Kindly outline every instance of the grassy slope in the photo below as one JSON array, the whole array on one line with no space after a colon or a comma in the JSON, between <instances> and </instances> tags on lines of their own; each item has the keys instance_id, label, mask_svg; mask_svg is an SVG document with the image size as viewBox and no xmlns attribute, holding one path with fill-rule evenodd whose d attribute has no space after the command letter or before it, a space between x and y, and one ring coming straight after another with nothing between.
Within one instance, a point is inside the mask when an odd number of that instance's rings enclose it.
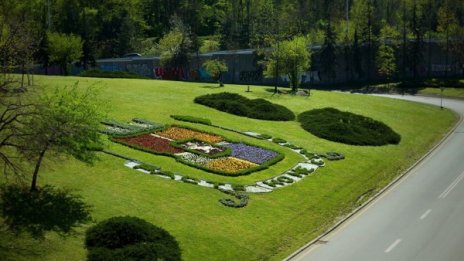
<instances>
[{"instance_id":1,"label":"grassy slope","mask_svg":"<svg viewBox=\"0 0 464 261\"><path fill-rule=\"evenodd\" d=\"M254 260L281 259L323 231L339 216L357 205L362 195L369 194L383 186L414 162L445 134L455 120L455 116L449 111L430 106L375 97L316 91L310 98L291 96L272 96L261 87L252 87L252 93L244 93L245 87L228 85L218 90L205 84L143 80L99 79L48 77L38 77L39 82L53 86L70 85L79 79L81 87L98 81L104 88L104 93L112 107L110 116L119 120L129 120L134 117L140 117L159 122L172 123L171 114L189 115L209 118L215 124L240 130L251 130L282 138L313 151L337 151L346 154L346 160L328 163L326 168L318 170L317 174L289 187L261 195L252 194L250 203L245 209L232 209L221 206L217 200L225 196L218 191L152 177L123 167L123 161L109 156L102 156L102 160L93 167L89 167L73 160L64 160L59 163L48 161L39 178L39 184L48 183L77 190L94 209L93 216L96 221L117 215L131 215L143 218L170 231L179 240L185 260ZM350 146L322 140L302 130L297 122L269 122L237 117L192 103L193 98L199 95L223 91L237 92L250 98L266 98L273 102L284 105L297 113L311 109L330 106L368 116L384 122L403 136L399 146L365 147ZM79 229L77 234L64 240L52 234L48 236L48 240L36 244L25 252L24 247L33 244L26 236L13 239L4 234L2 243L25 246L15 251L0 249L0 256L5 255L15 260L25 259L50 260L80 260L85 258L85 251L82 247L84 227ZM287 159L269 170L236 179L216 176L173 163L171 159L144 155L119 146L111 146L116 151L142 158L161 166L193 176L208 177L213 180L235 180L239 183L248 183L261 177L273 175L276 170L284 169L299 160L298 156L287 153ZM272 148L268 143L250 140ZM232 137L229 133L217 131Z\"/></svg>"},{"instance_id":2,"label":"grassy slope","mask_svg":"<svg viewBox=\"0 0 464 261\"><path fill-rule=\"evenodd\" d=\"M445 88L443 92L443 96L451 97L455 97L464 98L464 88ZM426 89L421 89L419 92L419 94L431 95L441 95L441 90L438 88L424 88Z\"/></svg>"}]
</instances>

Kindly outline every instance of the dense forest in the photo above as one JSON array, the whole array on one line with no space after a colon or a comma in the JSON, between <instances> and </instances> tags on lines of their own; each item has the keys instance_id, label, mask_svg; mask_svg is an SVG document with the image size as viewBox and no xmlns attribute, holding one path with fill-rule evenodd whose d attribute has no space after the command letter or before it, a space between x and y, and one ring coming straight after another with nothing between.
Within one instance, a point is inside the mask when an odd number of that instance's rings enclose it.
<instances>
[{"instance_id":1,"label":"dense forest","mask_svg":"<svg viewBox=\"0 0 464 261\"><path fill-rule=\"evenodd\" d=\"M182 41L184 50L191 53L203 50L219 49L260 48L271 46L276 40L283 41L296 36L304 36L310 39L310 43L323 45L328 67L334 57L333 50L338 45L348 49L352 53L359 52L358 46L365 46L369 47L368 60L373 62L377 59L385 59L387 63L391 47L402 51L410 57L402 60L412 63L419 59L418 54L423 43L427 41L441 41L446 50L456 56L464 57L464 1L459 0L258 0L28 0L2 0L0 4L0 51L5 52L6 46L12 46L15 41L14 37L6 37L7 32L21 32L21 37L16 37L17 48L27 45L31 51L30 59L43 64L59 60L53 58L48 50L54 38L75 37L66 42L81 41L79 57L85 67L96 59L104 57L119 57L127 53L135 52L147 55L160 55L163 47L174 41ZM178 38L174 35L166 36L174 30L182 32L182 37Z\"/></svg>"}]
</instances>

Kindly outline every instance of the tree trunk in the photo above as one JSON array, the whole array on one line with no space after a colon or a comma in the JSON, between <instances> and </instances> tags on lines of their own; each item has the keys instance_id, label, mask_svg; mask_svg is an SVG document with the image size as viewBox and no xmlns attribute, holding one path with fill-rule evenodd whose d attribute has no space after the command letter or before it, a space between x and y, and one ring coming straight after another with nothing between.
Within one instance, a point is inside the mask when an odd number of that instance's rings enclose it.
<instances>
[{"instance_id":1,"label":"tree trunk","mask_svg":"<svg viewBox=\"0 0 464 261\"><path fill-rule=\"evenodd\" d=\"M47 149L48 149L48 146L46 146L41 152L37 161L35 167L33 175L32 182L30 190L31 192L37 190L37 186L36 186L38 174L42 161Z\"/></svg>"}]
</instances>

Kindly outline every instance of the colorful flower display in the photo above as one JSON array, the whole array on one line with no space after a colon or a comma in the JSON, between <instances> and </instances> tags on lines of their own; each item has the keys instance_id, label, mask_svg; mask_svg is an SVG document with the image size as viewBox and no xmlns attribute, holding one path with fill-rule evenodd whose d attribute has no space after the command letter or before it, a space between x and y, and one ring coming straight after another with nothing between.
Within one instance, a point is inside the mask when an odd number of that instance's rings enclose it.
<instances>
[{"instance_id":1,"label":"colorful flower display","mask_svg":"<svg viewBox=\"0 0 464 261\"><path fill-rule=\"evenodd\" d=\"M133 145L146 149L150 150L156 153L165 153L172 154L184 152L182 149L175 147L171 145L169 140L164 139L153 136L149 134L142 135L133 137L115 138L114 141L120 142L124 144Z\"/></svg>"},{"instance_id":2,"label":"colorful flower display","mask_svg":"<svg viewBox=\"0 0 464 261\"><path fill-rule=\"evenodd\" d=\"M157 132L156 133L157 135L171 139L176 140L183 140L191 138L194 138L198 140L211 143L215 143L220 142L224 140L224 138L220 136L201 132L188 129L179 127L171 127L163 131Z\"/></svg>"},{"instance_id":3,"label":"colorful flower display","mask_svg":"<svg viewBox=\"0 0 464 261\"><path fill-rule=\"evenodd\" d=\"M204 170L223 175L228 175L232 176L245 175L260 170L264 169L281 160L283 156L276 152L259 147L245 144L232 142L219 135L212 134L177 126L172 126L160 131L155 131L150 134L141 134L137 136L127 136L123 137L110 135L112 140L119 143L127 145L133 148L156 154L160 154L173 157L179 162ZM137 122L133 125L144 127L144 122Z\"/></svg>"},{"instance_id":4,"label":"colorful flower display","mask_svg":"<svg viewBox=\"0 0 464 261\"><path fill-rule=\"evenodd\" d=\"M221 158L209 161L206 165L206 167L215 170L222 171L228 173L235 173L242 170L257 167L258 165L248 161L239 159L234 157L223 157L225 158Z\"/></svg>"},{"instance_id":5,"label":"colorful flower display","mask_svg":"<svg viewBox=\"0 0 464 261\"><path fill-rule=\"evenodd\" d=\"M242 143L231 143L225 144L223 146L231 148L232 152L231 151L231 156L248 161L258 164L261 164L272 159L278 155L278 153L258 147L252 146Z\"/></svg>"},{"instance_id":6,"label":"colorful flower display","mask_svg":"<svg viewBox=\"0 0 464 261\"><path fill-rule=\"evenodd\" d=\"M201 153L211 155L216 155L216 154L224 152L226 149L222 147L217 147L205 142L194 140L180 144L179 146L182 148L192 150Z\"/></svg>"},{"instance_id":7,"label":"colorful flower display","mask_svg":"<svg viewBox=\"0 0 464 261\"><path fill-rule=\"evenodd\" d=\"M197 165L204 166L208 164L212 159L202 156L188 152L183 152L185 153L176 154L180 159L188 163Z\"/></svg>"}]
</instances>

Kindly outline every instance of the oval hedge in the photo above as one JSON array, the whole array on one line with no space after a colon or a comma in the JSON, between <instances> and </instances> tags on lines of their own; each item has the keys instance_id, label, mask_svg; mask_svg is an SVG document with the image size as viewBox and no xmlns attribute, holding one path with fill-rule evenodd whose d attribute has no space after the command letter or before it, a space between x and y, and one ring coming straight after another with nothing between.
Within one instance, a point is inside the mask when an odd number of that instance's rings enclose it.
<instances>
[{"instance_id":1,"label":"oval hedge","mask_svg":"<svg viewBox=\"0 0 464 261\"><path fill-rule=\"evenodd\" d=\"M174 261L181 260L181 254L179 246L176 240L165 230L136 217L124 216L126 217L115 217L105 220L90 228L86 232L85 241L85 245L88 250L87 260L91 261L116 260L165 260Z\"/></svg>"},{"instance_id":2,"label":"oval hedge","mask_svg":"<svg viewBox=\"0 0 464 261\"><path fill-rule=\"evenodd\" d=\"M236 115L250 118L275 121L290 121L295 119L295 114L284 106L275 104L263 99L257 99L251 100L238 94L233 93L223 92L224 93L208 94L194 98L194 102L200 104L225 112Z\"/></svg>"},{"instance_id":3,"label":"oval hedge","mask_svg":"<svg viewBox=\"0 0 464 261\"><path fill-rule=\"evenodd\" d=\"M301 124L302 128L318 137L332 141L353 145L378 146L389 144L397 144L401 141L401 136L392 130L390 127L383 123L368 117L347 112L343 112L333 108L324 108L304 112L299 115L298 119Z\"/></svg>"}]
</instances>

